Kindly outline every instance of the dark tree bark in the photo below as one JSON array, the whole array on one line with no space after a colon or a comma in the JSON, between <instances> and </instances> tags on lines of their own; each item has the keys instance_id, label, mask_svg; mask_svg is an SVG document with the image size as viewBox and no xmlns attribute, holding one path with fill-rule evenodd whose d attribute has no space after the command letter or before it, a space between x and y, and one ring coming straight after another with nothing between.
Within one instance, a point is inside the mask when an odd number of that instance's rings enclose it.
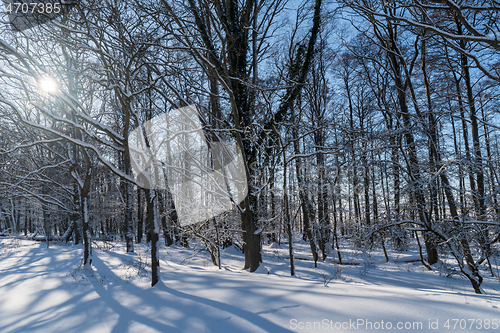
<instances>
[{"instance_id":1,"label":"dark tree bark","mask_svg":"<svg viewBox=\"0 0 500 333\"><path fill-rule=\"evenodd\" d=\"M143 230L144 219L143 208L141 199L141 195L142 189L138 187L137 190L137 239L137 243L141 243L142 242Z\"/></svg>"},{"instance_id":2,"label":"dark tree bark","mask_svg":"<svg viewBox=\"0 0 500 333\"><path fill-rule=\"evenodd\" d=\"M160 264L159 259L159 228L157 219L156 208L156 199L155 201L157 195L154 190L150 189L145 190L145 196L147 208L147 221L149 226L151 242L151 260L152 278L151 287L155 286L160 280L160 273L159 268Z\"/></svg>"}]
</instances>

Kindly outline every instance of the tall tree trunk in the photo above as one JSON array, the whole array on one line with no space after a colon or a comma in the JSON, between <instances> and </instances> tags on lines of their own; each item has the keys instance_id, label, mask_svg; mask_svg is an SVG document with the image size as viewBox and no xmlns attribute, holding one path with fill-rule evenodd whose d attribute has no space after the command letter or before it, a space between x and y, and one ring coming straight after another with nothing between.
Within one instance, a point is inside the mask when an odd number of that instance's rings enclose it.
<instances>
[{"instance_id":1,"label":"tall tree trunk","mask_svg":"<svg viewBox=\"0 0 500 333\"><path fill-rule=\"evenodd\" d=\"M91 268L92 260L91 236L89 226L89 209L88 196L84 196L82 193L82 230L84 245L84 267Z\"/></svg>"},{"instance_id":2,"label":"tall tree trunk","mask_svg":"<svg viewBox=\"0 0 500 333\"><path fill-rule=\"evenodd\" d=\"M351 197L349 197L349 211L351 211L353 205L354 210L354 214L356 223L360 220L360 214L358 194L358 184L356 164L356 158L354 148L354 111L352 99L351 95L350 80L350 76L345 74L344 79L344 83L347 95L349 108L349 137L348 148L351 158L351 169L350 167L351 175L350 173L351 181L349 182L350 186L352 183L352 199L353 201L351 206Z\"/></svg>"},{"instance_id":3,"label":"tall tree trunk","mask_svg":"<svg viewBox=\"0 0 500 333\"><path fill-rule=\"evenodd\" d=\"M144 219L143 208L141 198L141 193L143 190L139 187L137 187L137 243L141 243L142 242L143 230Z\"/></svg>"},{"instance_id":4,"label":"tall tree trunk","mask_svg":"<svg viewBox=\"0 0 500 333\"><path fill-rule=\"evenodd\" d=\"M301 203L302 217L304 230L308 239L316 269L317 266L318 254L315 241L312 233L311 222L309 218L311 206L308 196L306 192L306 183L304 179L305 175L303 173L303 163L302 158L296 158L295 161L296 172L298 184L299 198ZM295 154L298 155L300 154L300 146L298 136L298 131L295 126L292 130L294 150Z\"/></svg>"},{"instance_id":5,"label":"tall tree trunk","mask_svg":"<svg viewBox=\"0 0 500 333\"><path fill-rule=\"evenodd\" d=\"M43 227L45 235L46 241L46 247L49 248L50 236L51 238L50 232L51 228L50 227L50 213L46 207L42 207L43 213ZM15 227L14 226L13 231L15 231ZM13 221L15 220L11 218ZM14 221L13 224L15 223Z\"/></svg>"},{"instance_id":6,"label":"tall tree trunk","mask_svg":"<svg viewBox=\"0 0 500 333\"><path fill-rule=\"evenodd\" d=\"M157 219L156 206L156 192L152 189L146 189L145 192L145 196L147 208L147 219L149 226L151 242L151 259L152 279L151 286L154 286L161 280L159 266L160 266L159 257L159 228Z\"/></svg>"},{"instance_id":7,"label":"tall tree trunk","mask_svg":"<svg viewBox=\"0 0 500 333\"><path fill-rule=\"evenodd\" d=\"M195 0L188 0L189 8L203 45L209 53L208 57L199 55L198 51L192 52L198 61L203 63L217 71L217 78L223 84L230 99L231 107L235 130L234 135L236 143L241 152L246 163L245 167L248 184L248 195L240 204L240 213L242 225L245 256L245 268L249 268L251 272L255 271L262 260L260 248L260 232L257 232L257 222L253 211L258 204L253 187L250 166L256 161L256 157L259 153L260 145L254 145L246 130L254 124L252 96L255 96L254 88L248 85L250 77L249 62L250 29L259 6L255 4L255 0L251 0L243 4L237 1L227 1L218 18L223 21L224 36L220 41L224 54L219 55L216 44L212 39L204 19L205 7L200 9L196 5ZM321 0L316 0L314 11L311 34L299 73L291 77L297 83L288 89L273 119L278 123L282 121L302 89L314 56L315 46L320 26ZM167 1L162 0L163 5L174 15L177 23L182 25L181 21ZM259 140L266 137L268 131L264 131L259 136ZM271 121L263 127L269 131Z\"/></svg>"},{"instance_id":8,"label":"tall tree trunk","mask_svg":"<svg viewBox=\"0 0 500 333\"><path fill-rule=\"evenodd\" d=\"M426 207L426 203L424 194L420 184L421 176L415 140L412 131L411 117L407 103L406 96L407 85L404 84L402 79L400 58L403 58L399 49L398 49L393 26L390 22L386 22L389 34L389 40L381 40L385 45L394 76L395 85L397 90L397 98L400 109L399 117L401 118L404 128L404 135L406 143L406 152L403 150L408 156L407 160L408 172L410 179L414 186L413 192L417 206L418 214L420 221L425 227L424 238L427 254L428 261L430 265L436 263L438 259L438 255L436 245L432 238L432 229L430 217Z\"/></svg>"},{"instance_id":9,"label":"tall tree trunk","mask_svg":"<svg viewBox=\"0 0 500 333\"><path fill-rule=\"evenodd\" d=\"M464 171L462 163L458 163L459 185L459 195L461 215L465 216L466 212L465 207L465 196L464 192L465 190ZM454 141L455 155L456 157L460 156L461 153L459 147L457 136L456 125L455 127L454 117L451 117L451 119Z\"/></svg>"},{"instance_id":10,"label":"tall tree trunk","mask_svg":"<svg viewBox=\"0 0 500 333\"><path fill-rule=\"evenodd\" d=\"M133 206L132 208L133 203L131 190L131 185L128 181L124 181L124 185L125 205L125 220L124 218L125 226L125 232L126 252L134 252L134 245L133 241L134 239L133 220L132 216L133 212Z\"/></svg>"},{"instance_id":11,"label":"tall tree trunk","mask_svg":"<svg viewBox=\"0 0 500 333\"><path fill-rule=\"evenodd\" d=\"M479 219L484 220L486 212L484 192L484 177L480 144L478 123L474 98L467 56L461 53L461 66L465 83L470 115L470 124L472 136L474 152L474 169L477 179L477 193L473 193L478 205L477 212ZM466 50L466 42L461 42L461 47ZM461 24L458 22L459 32L461 34Z\"/></svg>"},{"instance_id":12,"label":"tall tree trunk","mask_svg":"<svg viewBox=\"0 0 500 333\"><path fill-rule=\"evenodd\" d=\"M279 240L276 236L276 226L275 215L276 211L275 190L275 176L274 169L270 169L269 180L269 188L270 196L269 194L270 206L270 218L272 219L271 226L272 231L271 232L271 242L275 243ZM274 154L271 163L274 164Z\"/></svg>"},{"instance_id":13,"label":"tall tree trunk","mask_svg":"<svg viewBox=\"0 0 500 333\"><path fill-rule=\"evenodd\" d=\"M465 115L465 109L462 98L462 93L460 85L460 80L455 76L455 84L456 88L460 114L465 151L466 157L466 172L469 176L469 182L472 193L476 194L476 183L473 172L470 167L471 162L471 158L469 140L468 126L467 121ZM472 195L473 203L477 212L479 209L479 204L476 195Z\"/></svg>"},{"instance_id":14,"label":"tall tree trunk","mask_svg":"<svg viewBox=\"0 0 500 333\"><path fill-rule=\"evenodd\" d=\"M288 177L288 168L286 156L286 149L282 141L282 151L284 164L283 175L283 191L284 209L285 211L284 216L286 227L288 239L289 256L290 264L290 271L291 277L295 275L294 259L293 248L293 229L292 222L290 214L290 209L289 205L287 181Z\"/></svg>"},{"instance_id":15,"label":"tall tree trunk","mask_svg":"<svg viewBox=\"0 0 500 333\"><path fill-rule=\"evenodd\" d=\"M422 42L422 50L421 54L422 70L426 92L427 102L429 111L428 118L429 118L428 133L430 140L430 149L433 162L437 165L433 166L435 170L440 170L444 168L442 161L439 147L437 123L436 124L431 96L431 91L426 68L426 57L425 38ZM474 277L472 277L460 266L462 271L471 281L475 289L481 284L482 278L480 277L478 268L473 259L469 244L464 235L460 235L458 239L469 271L473 273ZM449 209L455 224L458 228L460 218L457 209L456 204L446 172L443 169L440 173L440 177L447 200ZM459 265L462 261L461 257L456 260L460 260ZM458 253L455 254L456 258Z\"/></svg>"},{"instance_id":16,"label":"tall tree trunk","mask_svg":"<svg viewBox=\"0 0 500 333\"><path fill-rule=\"evenodd\" d=\"M158 202L159 210L161 225L162 231L163 229L164 241L165 245L168 246L168 242L167 238L169 237L169 232L167 222L167 216L165 206L165 195L159 191L157 191Z\"/></svg>"},{"instance_id":17,"label":"tall tree trunk","mask_svg":"<svg viewBox=\"0 0 500 333\"><path fill-rule=\"evenodd\" d=\"M90 268L92 261L92 257L91 236L89 222L90 217L89 214L89 197L91 185L92 170L90 157L85 149L81 150L85 164L85 170L86 170L82 186L80 190L81 200L80 198L82 213L81 211L82 221L82 230L84 245L84 266ZM80 132L78 136L81 136Z\"/></svg>"},{"instance_id":18,"label":"tall tree trunk","mask_svg":"<svg viewBox=\"0 0 500 333\"><path fill-rule=\"evenodd\" d=\"M483 128L485 136L485 142L487 157L487 162L489 171L490 185L490 193L491 199L494 205L495 212L497 216L500 215L500 208L498 204L497 193L498 189L496 183L493 162L493 155L491 149L490 137L490 133L487 125L487 121L484 110L483 100L481 98L481 112L482 116Z\"/></svg>"},{"instance_id":19,"label":"tall tree trunk","mask_svg":"<svg viewBox=\"0 0 500 333\"><path fill-rule=\"evenodd\" d=\"M72 208L70 214L70 218L72 226L73 224L73 228L72 232L74 233L74 243L75 245L80 244L80 233L79 214L80 200L79 189L78 185L75 180L73 185L72 202ZM68 240L71 235L72 234L68 234Z\"/></svg>"},{"instance_id":20,"label":"tall tree trunk","mask_svg":"<svg viewBox=\"0 0 500 333\"><path fill-rule=\"evenodd\" d=\"M328 208L328 200L326 175L325 160L324 155L320 151L317 155L318 181L318 213L319 235L319 241L323 261L325 261L327 257L326 246L330 241L330 222ZM324 146L324 136L320 128L315 134L316 142L316 149L319 150Z\"/></svg>"}]
</instances>

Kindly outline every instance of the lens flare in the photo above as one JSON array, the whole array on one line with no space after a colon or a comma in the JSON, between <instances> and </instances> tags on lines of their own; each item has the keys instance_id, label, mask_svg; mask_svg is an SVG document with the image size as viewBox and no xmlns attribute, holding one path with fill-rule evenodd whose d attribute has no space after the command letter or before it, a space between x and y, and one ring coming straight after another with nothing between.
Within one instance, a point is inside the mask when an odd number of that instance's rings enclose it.
<instances>
[{"instance_id":1,"label":"lens flare","mask_svg":"<svg viewBox=\"0 0 500 333\"><path fill-rule=\"evenodd\" d=\"M38 84L40 90L45 93L52 94L57 92L58 90L58 85L56 81L53 78L49 77L45 77L41 79Z\"/></svg>"}]
</instances>

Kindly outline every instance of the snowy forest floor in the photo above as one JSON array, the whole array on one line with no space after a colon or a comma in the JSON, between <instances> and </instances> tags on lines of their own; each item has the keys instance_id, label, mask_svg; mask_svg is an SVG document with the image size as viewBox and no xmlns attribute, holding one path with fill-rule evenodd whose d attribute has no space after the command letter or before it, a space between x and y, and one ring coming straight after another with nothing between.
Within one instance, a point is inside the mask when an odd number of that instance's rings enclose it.
<instances>
[{"instance_id":1,"label":"snowy forest floor","mask_svg":"<svg viewBox=\"0 0 500 333\"><path fill-rule=\"evenodd\" d=\"M394 332L500 332L500 284L497 277L492 278L489 271L483 270L485 295L475 295L468 281L441 265L442 269L428 271L418 262L403 263L402 259L418 258L418 251L414 249L401 253L389 252L390 262L386 264L382 251L363 252L343 249L343 260L351 265L336 265L329 259L325 262L319 262L316 270L310 256L307 244L301 242L295 243L296 276L289 277L288 244L265 245L263 249L263 264L256 274L243 270L244 256L233 247L222 251L222 269L213 266L209 254L179 247L161 247L160 254L161 277L163 282L151 289L148 262L148 247L144 244L136 244L136 254L126 254L123 242L108 244L109 249L94 249L92 273L80 267L83 249L79 246L53 244L47 249L45 243L13 238L1 238L0 243L0 332L243 332L368 332L390 330Z\"/></svg>"}]
</instances>

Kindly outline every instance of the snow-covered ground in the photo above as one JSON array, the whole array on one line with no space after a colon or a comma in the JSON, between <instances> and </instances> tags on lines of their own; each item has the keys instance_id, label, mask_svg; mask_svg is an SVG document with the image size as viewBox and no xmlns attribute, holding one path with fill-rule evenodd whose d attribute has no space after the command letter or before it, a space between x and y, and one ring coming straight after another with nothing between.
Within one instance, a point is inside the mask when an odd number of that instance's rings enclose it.
<instances>
[{"instance_id":1,"label":"snow-covered ground","mask_svg":"<svg viewBox=\"0 0 500 333\"><path fill-rule=\"evenodd\" d=\"M79 268L83 248L69 245L52 245L48 250L43 243L11 238L0 239L0 332L264 332L459 332L500 332L500 284L497 278L485 277L484 288L487 295L475 295L468 281L448 270L427 272L419 262L408 263L401 260L405 257L412 259L418 252L390 253L391 262L386 263L381 252L366 253L343 250L344 260L356 265L336 265L329 260L315 268L308 251L307 245L301 242L295 246L297 276L290 277L287 244L264 246L264 264L256 274L243 270L243 255L234 248L225 249L222 255L222 271L212 265L209 255L205 251L193 256L194 250L179 247L161 248L161 277L164 282L151 289L146 245L137 245L135 255L126 254L123 244L116 244L110 251L94 249L93 272L86 272Z\"/></svg>"}]
</instances>

